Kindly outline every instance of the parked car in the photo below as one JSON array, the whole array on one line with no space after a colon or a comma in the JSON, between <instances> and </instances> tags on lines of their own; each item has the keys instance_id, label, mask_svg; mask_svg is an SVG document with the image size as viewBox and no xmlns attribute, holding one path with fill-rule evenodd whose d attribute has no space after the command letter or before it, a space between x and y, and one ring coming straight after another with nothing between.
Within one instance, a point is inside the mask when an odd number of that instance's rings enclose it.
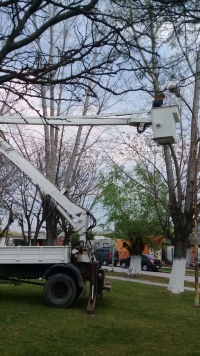
<instances>
[{"instance_id":1,"label":"parked car","mask_svg":"<svg viewBox=\"0 0 200 356\"><path fill-rule=\"evenodd\" d=\"M162 265L161 260L155 258L151 255L146 254L142 254L141 261L141 266L142 270L146 271L147 270L158 270ZM120 262L120 266L123 268L129 268L130 266L130 257L126 257L128 258L121 259Z\"/></svg>"},{"instance_id":2,"label":"parked car","mask_svg":"<svg viewBox=\"0 0 200 356\"><path fill-rule=\"evenodd\" d=\"M112 264L112 257L113 249L109 247L101 247L103 248L99 248L94 251L94 255L97 261L99 261L101 265L106 266L109 264ZM119 254L117 249L115 249L114 252L114 265L116 266L119 262Z\"/></svg>"},{"instance_id":3,"label":"parked car","mask_svg":"<svg viewBox=\"0 0 200 356\"><path fill-rule=\"evenodd\" d=\"M191 261L190 261L189 265L190 267L194 267L195 269L195 262ZM198 267L200 267L200 261L198 259Z\"/></svg>"}]
</instances>

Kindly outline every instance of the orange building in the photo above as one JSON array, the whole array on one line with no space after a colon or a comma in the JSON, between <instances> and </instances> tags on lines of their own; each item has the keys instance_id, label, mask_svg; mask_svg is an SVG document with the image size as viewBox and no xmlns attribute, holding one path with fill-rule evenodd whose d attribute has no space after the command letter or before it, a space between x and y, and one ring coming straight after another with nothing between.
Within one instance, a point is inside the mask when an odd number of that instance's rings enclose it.
<instances>
[{"instance_id":1,"label":"orange building","mask_svg":"<svg viewBox=\"0 0 200 356\"><path fill-rule=\"evenodd\" d=\"M143 254L149 254L154 255L155 258L161 258L161 247L163 241L163 237L162 236L158 236L160 237L152 238L155 245L154 248L151 247L147 245L145 245L143 252ZM118 250L119 254L119 260L130 256L130 254L126 248L124 247L123 246L123 242L126 240L120 239L116 239L116 249ZM126 241L129 245L131 243L127 241ZM158 252L159 254L160 256L158 256Z\"/></svg>"},{"instance_id":2,"label":"orange building","mask_svg":"<svg viewBox=\"0 0 200 356\"><path fill-rule=\"evenodd\" d=\"M129 257L130 253L128 251L124 246L123 248L123 242L126 240L120 239L116 239L116 249L118 250L119 254L119 260L123 259L124 258ZM129 243L128 241L127 243Z\"/></svg>"}]
</instances>

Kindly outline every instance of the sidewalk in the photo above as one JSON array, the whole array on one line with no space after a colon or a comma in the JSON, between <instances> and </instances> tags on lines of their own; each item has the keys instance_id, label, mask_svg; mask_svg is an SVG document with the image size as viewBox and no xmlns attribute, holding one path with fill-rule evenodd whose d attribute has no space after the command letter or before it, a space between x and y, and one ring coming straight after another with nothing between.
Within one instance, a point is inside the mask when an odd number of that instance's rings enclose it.
<instances>
[{"instance_id":1,"label":"sidewalk","mask_svg":"<svg viewBox=\"0 0 200 356\"><path fill-rule=\"evenodd\" d=\"M161 277L170 278L171 273L167 272L163 272L162 270L162 272L158 271L157 272L149 271L145 271L147 272L142 271L142 274L145 275L149 275ZM195 276L191 275L185 275L184 280L189 282L193 282L194 284L195 280Z\"/></svg>"},{"instance_id":2,"label":"sidewalk","mask_svg":"<svg viewBox=\"0 0 200 356\"><path fill-rule=\"evenodd\" d=\"M159 286L167 288L168 286L168 284L164 284L160 283L147 281L141 280L136 280L128 278L112 276L106 276L106 279L110 279L119 280L127 282L131 282L135 283L146 284L150 285ZM195 291L195 288L188 287L184 287L184 290L193 291Z\"/></svg>"}]
</instances>

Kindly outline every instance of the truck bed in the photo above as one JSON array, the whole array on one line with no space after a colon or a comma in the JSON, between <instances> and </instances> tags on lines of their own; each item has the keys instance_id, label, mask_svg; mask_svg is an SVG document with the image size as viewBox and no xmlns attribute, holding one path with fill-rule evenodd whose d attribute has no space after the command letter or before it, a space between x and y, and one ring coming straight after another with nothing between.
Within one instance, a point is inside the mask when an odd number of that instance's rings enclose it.
<instances>
[{"instance_id":1,"label":"truck bed","mask_svg":"<svg viewBox=\"0 0 200 356\"><path fill-rule=\"evenodd\" d=\"M49 264L60 263L70 263L70 247L66 246L6 246L4 247L0 247L0 264L46 264L51 263Z\"/></svg>"}]
</instances>

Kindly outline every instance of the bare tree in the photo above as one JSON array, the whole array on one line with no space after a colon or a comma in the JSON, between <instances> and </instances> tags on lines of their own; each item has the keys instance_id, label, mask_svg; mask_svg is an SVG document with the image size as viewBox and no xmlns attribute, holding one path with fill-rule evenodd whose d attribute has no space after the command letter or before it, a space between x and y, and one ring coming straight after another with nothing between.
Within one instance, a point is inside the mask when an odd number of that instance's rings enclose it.
<instances>
[{"instance_id":1,"label":"bare tree","mask_svg":"<svg viewBox=\"0 0 200 356\"><path fill-rule=\"evenodd\" d=\"M184 136L185 125L183 121L180 128L181 141L176 145L165 145L163 150L166 167L166 172L163 172L168 186L169 196L169 210L172 221L173 229L165 231L175 247L172 273L171 276L168 289L173 293L180 293L184 291L184 278L186 259L186 252L190 233L193 231L194 223L195 170L197 133L197 120L199 113L199 99L200 91L199 78L200 68L199 45L199 25L189 25L183 22L181 17L180 21L174 22L174 17L168 17L169 22L166 27L161 18L158 20L156 15L157 10L151 1L146 1L147 6L151 4L151 9L147 8L148 21L141 25L140 30L144 35L138 37L138 30L135 32L134 13L132 13L132 23L133 33L135 40L138 45L138 62L143 63L143 69L137 79L141 84L145 82L146 91L152 96L164 91L166 96L166 102L179 103L189 119L189 125L187 121L187 130L190 131L190 138ZM149 55L142 50L141 46L144 41L148 44ZM191 96L190 102L184 98L184 91ZM169 53L169 55L162 56L166 46ZM178 100L170 96L168 90L177 96ZM146 29L150 29L146 37ZM178 55L173 52L175 47ZM192 39L195 33L195 41ZM134 65L138 65L135 60Z\"/></svg>"},{"instance_id":2,"label":"bare tree","mask_svg":"<svg viewBox=\"0 0 200 356\"><path fill-rule=\"evenodd\" d=\"M30 2L6 0L0 3L1 19L1 45L0 56L1 70L0 87L15 94L17 98L22 98L33 108L30 98L38 97L37 85L63 84L73 96L73 99L78 98L80 94L84 95L88 88L87 80L88 76L97 86L105 89L104 79L108 75L113 76L120 72L121 78L121 83L126 83L126 87L121 85L114 91L111 85L107 90L115 94L142 89L142 87L134 87L123 73L127 72L131 77L133 72L132 67L126 56L131 53L131 48L139 49L132 36L127 36L130 32L130 18L127 14L127 8L138 12L138 17L134 20L136 24L146 21L146 9L151 7L150 3L140 0L136 1L130 0L123 2L119 0L109 0L105 2L98 0L88 0L84 2L72 0L58 2L51 0L45 3L40 0L35 0ZM158 11L165 17L169 14L178 15L195 21L198 16L195 6L191 6L191 1L184 1L172 0L168 2L164 0L154 0ZM48 56L49 52L48 43L49 36L48 32L52 27L56 31L67 24L69 37L68 45L64 50L57 36L54 53L50 53L51 61ZM92 62L95 49L101 49L101 55L96 63ZM116 64L111 70L107 65L112 63ZM41 46L39 50L37 42L40 38ZM63 66L67 69L61 74ZM146 50L146 46L142 45L141 49ZM49 8L51 8L51 14L49 17ZM102 81L98 79L103 75ZM138 35L142 34L137 30ZM94 32L98 35L93 36Z\"/></svg>"},{"instance_id":3,"label":"bare tree","mask_svg":"<svg viewBox=\"0 0 200 356\"><path fill-rule=\"evenodd\" d=\"M13 102L20 99L40 115L45 116L67 113L62 104L73 102L74 107L80 103L84 102L84 112L87 112L92 98L98 99L99 88L115 95L138 90L145 90L145 86L138 81L136 86L133 80L136 75L140 73L144 66L133 54L133 49L138 53L156 58L156 47L147 48L144 42L142 43L138 40L143 32L138 25L142 22L149 22L152 5L149 1L127 1L123 3L117 0L104 3L97 0L86 1L84 5L78 1L65 1L61 4L53 1L47 3L37 0L26 3L19 1L15 3L8 0L0 4L2 11L1 36L2 46L0 53L0 58L2 73L0 84L5 91L13 94ZM53 182L59 183L59 169L63 140L63 136L53 127L45 127L45 168L47 177ZM80 161L85 149L91 129L85 135L85 140L80 127L65 177L64 187L65 185L69 192L75 181ZM155 1L157 9L162 9L163 19L172 14L185 15L184 11L188 2L171 1L170 6L166 6L166 1ZM16 145L30 158L29 149L24 144L23 135L20 134L21 142ZM46 211L46 217L55 214L55 208L47 198ZM39 97L42 101L43 112L30 101ZM119 84L113 87L113 80L106 80L115 77L114 82L119 74ZM2 99L3 107L10 107L6 98ZM133 24L131 12L138 11ZM55 236L55 224L48 229ZM49 224L53 223L53 219L49 218ZM83 144L80 148L81 136ZM153 72L156 67L153 63ZM129 78L125 74L129 72ZM153 20L157 20L156 15ZM99 54L96 58L97 50Z\"/></svg>"}]
</instances>

